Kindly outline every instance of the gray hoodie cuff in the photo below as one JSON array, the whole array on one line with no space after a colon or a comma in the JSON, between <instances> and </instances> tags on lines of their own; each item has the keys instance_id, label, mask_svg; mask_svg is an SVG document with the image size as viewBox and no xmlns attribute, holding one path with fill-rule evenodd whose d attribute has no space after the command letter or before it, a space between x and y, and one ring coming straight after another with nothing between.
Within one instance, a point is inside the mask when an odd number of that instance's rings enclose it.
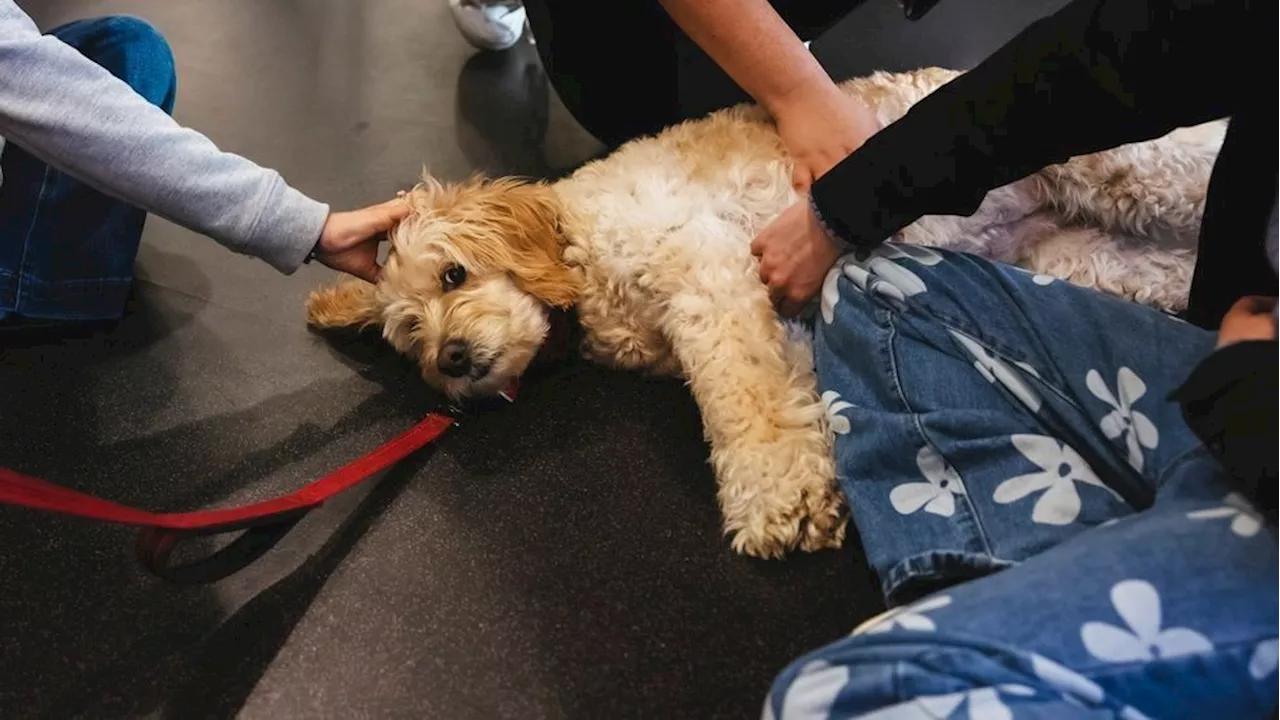
<instances>
[{"instance_id":1,"label":"gray hoodie cuff","mask_svg":"<svg viewBox=\"0 0 1280 720\"><path fill-rule=\"evenodd\" d=\"M283 274L292 274L302 265L316 245L330 212L329 205L313 200L290 186L281 179L276 184L268 198L245 246L245 250L263 260Z\"/></svg>"}]
</instances>

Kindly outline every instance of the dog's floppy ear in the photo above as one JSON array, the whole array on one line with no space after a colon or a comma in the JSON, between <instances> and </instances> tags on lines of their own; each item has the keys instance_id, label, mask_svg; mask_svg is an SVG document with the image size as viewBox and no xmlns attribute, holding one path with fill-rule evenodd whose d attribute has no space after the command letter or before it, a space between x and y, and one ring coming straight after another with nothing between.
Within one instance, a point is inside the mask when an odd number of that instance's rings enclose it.
<instances>
[{"instance_id":1,"label":"dog's floppy ear","mask_svg":"<svg viewBox=\"0 0 1280 720\"><path fill-rule=\"evenodd\" d=\"M561 231L562 209L554 190L545 184L504 179L486 182L470 190L469 196L480 201L474 207L479 217L477 225L486 229L482 236L454 238L456 243L468 245L464 250L473 257L506 270L520 288L549 306L564 309L575 304L582 290L582 278L562 261L563 240Z\"/></svg>"},{"instance_id":2,"label":"dog's floppy ear","mask_svg":"<svg viewBox=\"0 0 1280 720\"><path fill-rule=\"evenodd\" d=\"M306 304L309 325L319 328L347 328L360 329L380 324L381 318L374 285L356 278L344 278L333 286L314 291L309 296Z\"/></svg>"},{"instance_id":3,"label":"dog's floppy ear","mask_svg":"<svg viewBox=\"0 0 1280 720\"><path fill-rule=\"evenodd\" d=\"M522 231L507 236L514 249L512 265L509 269L516 278L517 285L549 306L565 309L575 304L582 290L582 283L578 275L565 265L561 257L563 246L560 222L561 216L559 199L551 188L540 184L523 184L510 190L504 202L515 223Z\"/></svg>"}]
</instances>

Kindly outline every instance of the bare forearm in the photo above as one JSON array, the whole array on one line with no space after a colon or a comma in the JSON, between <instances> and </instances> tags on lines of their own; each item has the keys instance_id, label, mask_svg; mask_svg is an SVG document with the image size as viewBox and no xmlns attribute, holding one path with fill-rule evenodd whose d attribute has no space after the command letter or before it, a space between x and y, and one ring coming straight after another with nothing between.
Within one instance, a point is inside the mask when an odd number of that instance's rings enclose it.
<instances>
[{"instance_id":1,"label":"bare forearm","mask_svg":"<svg viewBox=\"0 0 1280 720\"><path fill-rule=\"evenodd\" d=\"M737 83L758 102L775 114L777 109L798 93L829 85L831 80L800 40L766 0L658 0L672 19Z\"/></svg>"}]
</instances>

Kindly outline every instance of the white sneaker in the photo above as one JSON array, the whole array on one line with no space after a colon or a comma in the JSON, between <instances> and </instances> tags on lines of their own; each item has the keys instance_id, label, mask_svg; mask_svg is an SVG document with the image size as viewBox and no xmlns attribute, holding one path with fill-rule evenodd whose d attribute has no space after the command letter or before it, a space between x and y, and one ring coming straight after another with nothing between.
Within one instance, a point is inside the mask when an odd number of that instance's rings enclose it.
<instances>
[{"instance_id":1,"label":"white sneaker","mask_svg":"<svg viewBox=\"0 0 1280 720\"><path fill-rule=\"evenodd\" d=\"M465 39L475 47L482 50L499 51L508 49L519 41L524 32L526 20L526 12L521 0L449 0L449 5L456 25Z\"/></svg>"}]
</instances>

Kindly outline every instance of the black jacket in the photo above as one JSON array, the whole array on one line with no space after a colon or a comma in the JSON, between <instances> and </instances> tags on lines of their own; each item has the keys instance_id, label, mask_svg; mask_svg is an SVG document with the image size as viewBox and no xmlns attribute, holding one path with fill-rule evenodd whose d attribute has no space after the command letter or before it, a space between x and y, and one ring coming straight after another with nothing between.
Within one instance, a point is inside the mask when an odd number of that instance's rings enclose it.
<instances>
[{"instance_id":1,"label":"black jacket","mask_svg":"<svg viewBox=\"0 0 1280 720\"><path fill-rule=\"evenodd\" d=\"M988 191L1075 156L1162 136L1174 129L1230 116L1230 126L1211 181L1188 320L1213 328L1235 299L1245 294L1275 295L1276 276L1263 251L1265 229L1277 189L1277 3L1272 0L1081 0L1034 24L978 66L931 94L813 184L814 203L830 230L854 246L873 247L924 215L971 215Z\"/></svg>"}]
</instances>

